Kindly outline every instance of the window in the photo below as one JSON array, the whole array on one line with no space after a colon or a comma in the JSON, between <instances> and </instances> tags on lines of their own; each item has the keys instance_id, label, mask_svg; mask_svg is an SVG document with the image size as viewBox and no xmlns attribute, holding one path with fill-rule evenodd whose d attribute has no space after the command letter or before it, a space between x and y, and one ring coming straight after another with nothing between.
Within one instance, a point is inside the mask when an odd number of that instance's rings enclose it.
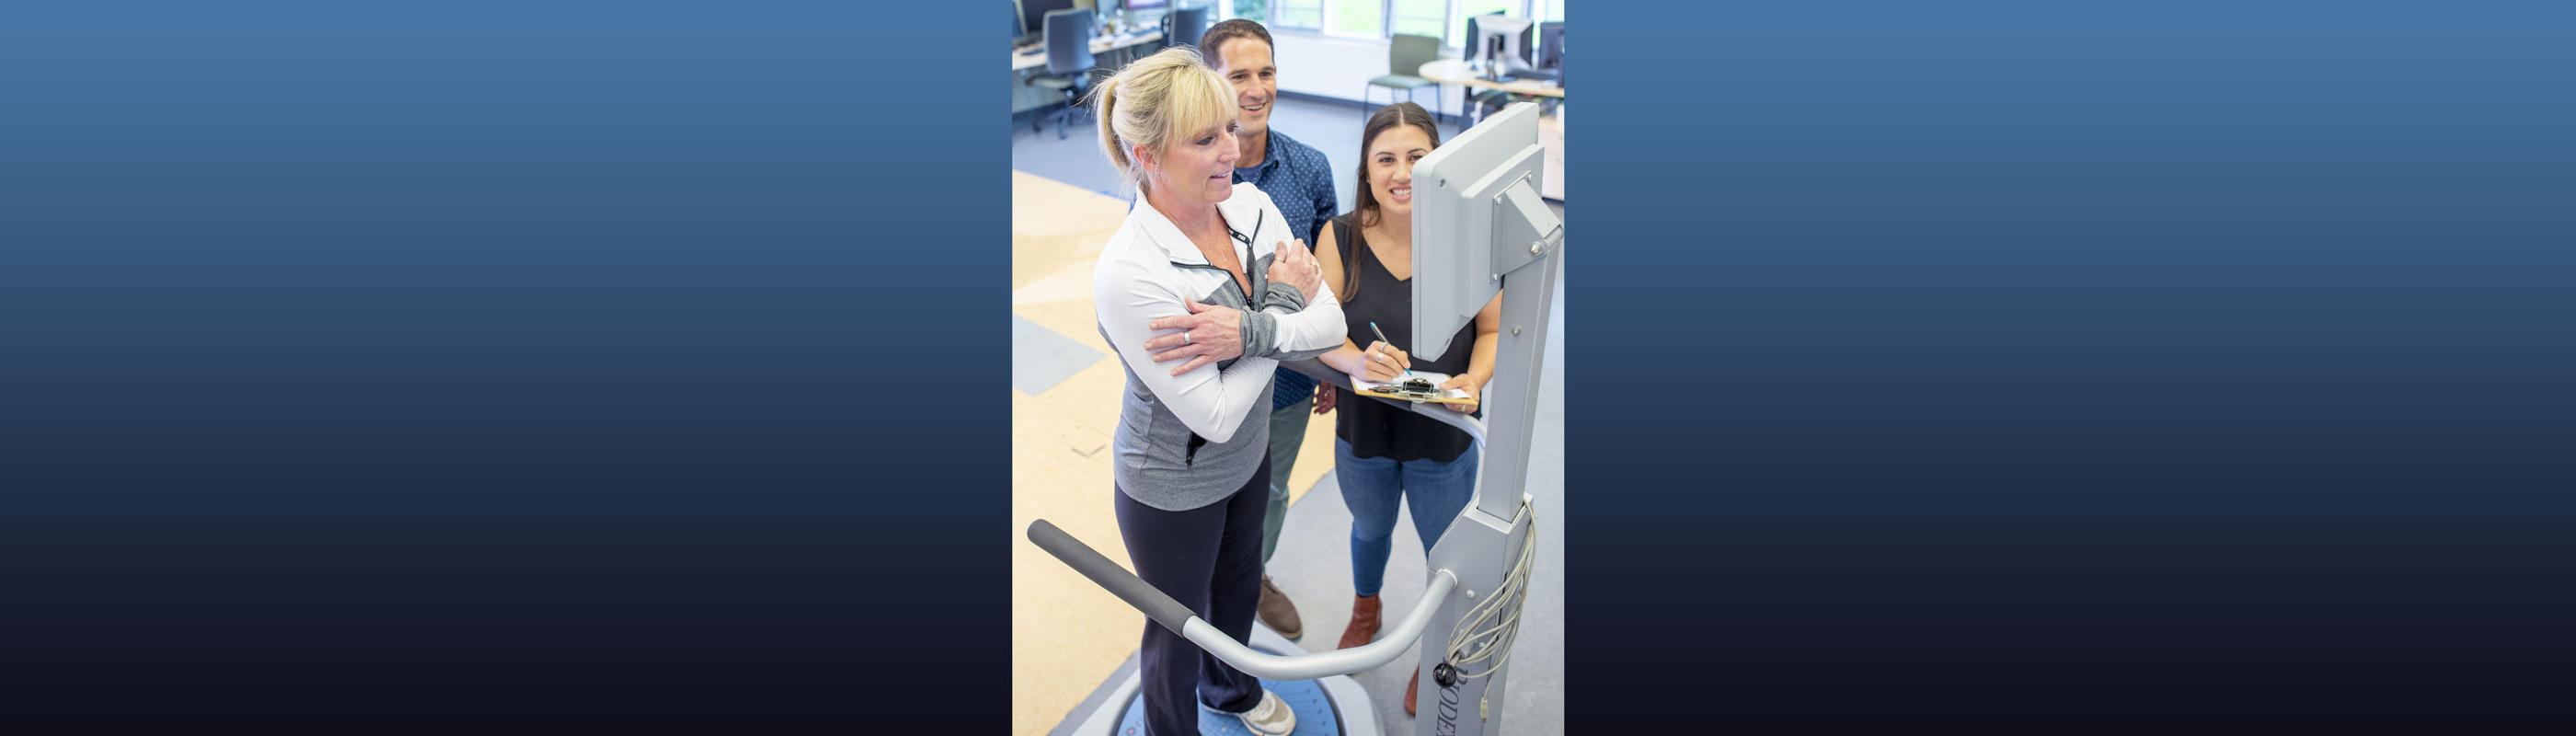
<instances>
[{"instance_id":1,"label":"window","mask_svg":"<svg viewBox=\"0 0 2576 736\"><path fill-rule=\"evenodd\" d=\"M1232 11L1230 18L1244 18L1267 23L1270 16L1270 0L1233 0L1231 5Z\"/></svg>"},{"instance_id":2,"label":"window","mask_svg":"<svg viewBox=\"0 0 2576 736\"><path fill-rule=\"evenodd\" d=\"M1349 35L1375 38L1383 35L1383 6L1379 0L1328 0L1332 20L1330 31L1337 35Z\"/></svg>"},{"instance_id":3,"label":"window","mask_svg":"<svg viewBox=\"0 0 2576 736\"><path fill-rule=\"evenodd\" d=\"M1449 0L1391 0L1390 5L1390 34L1423 35L1443 39L1447 18ZM1450 44L1444 39L1444 44Z\"/></svg>"},{"instance_id":4,"label":"window","mask_svg":"<svg viewBox=\"0 0 2576 736\"><path fill-rule=\"evenodd\" d=\"M1499 12L1514 18L1535 18L1540 21L1562 20L1564 0L1233 0L1234 16L1262 20L1271 27L1325 32L1329 35L1380 38L1400 34L1427 35L1441 38L1445 47L1458 48L1465 45L1469 17Z\"/></svg>"},{"instance_id":5,"label":"window","mask_svg":"<svg viewBox=\"0 0 2576 736\"><path fill-rule=\"evenodd\" d=\"M1323 27L1323 7L1325 0L1281 0L1275 4L1271 21L1268 25L1278 28L1294 28L1318 30Z\"/></svg>"}]
</instances>

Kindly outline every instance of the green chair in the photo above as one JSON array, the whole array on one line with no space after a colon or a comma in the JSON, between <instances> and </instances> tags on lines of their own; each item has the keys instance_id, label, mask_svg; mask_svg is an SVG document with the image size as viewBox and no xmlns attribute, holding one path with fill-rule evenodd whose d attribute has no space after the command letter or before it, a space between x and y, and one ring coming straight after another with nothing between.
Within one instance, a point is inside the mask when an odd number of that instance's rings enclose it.
<instances>
[{"instance_id":1,"label":"green chair","mask_svg":"<svg viewBox=\"0 0 2576 736\"><path fill-rule=\"evenodd\" d=\"M1371 80L1363 93L1364 117L1371 111L1369 89L1381 87L1390 88L1390 103L1393 89L1407 90L1407 102L1412 101L1415 93L1419 88L1427 86L1435 89L1435 111L1441 109L1442 91L1438 83L1417 76L1420 67L1437 59L1440 41L1435 37L1419 35L1400 34L1392 37L1390 45L1390 73Z\"/></svg>"}]
</instances>

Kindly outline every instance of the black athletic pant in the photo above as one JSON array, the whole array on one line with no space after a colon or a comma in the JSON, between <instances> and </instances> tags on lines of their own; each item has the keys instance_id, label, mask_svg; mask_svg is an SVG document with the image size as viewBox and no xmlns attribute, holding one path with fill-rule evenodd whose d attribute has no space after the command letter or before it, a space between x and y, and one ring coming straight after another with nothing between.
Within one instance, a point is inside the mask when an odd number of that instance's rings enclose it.
<instances>
[{"instance_id":1,"label":"black athletic pant","mask_svg":"<svg viewBox=\"0 0 2576 736\"><path fill-rule=\"evenodd\" d=\"M1185 511L1164 511L1141 503L1116 490L1115 511L1136 574L1235 640L1248 642L1259 598L1262 569L1260 550L1267 508L1269 468L1266 458L1237 491L1218 503ZM1258 679L1221 662L1173 631L1149 620L1145 625L1139 661L1146 736L1193 736L1199 733L1197 703L1225 712L1244 712L1259 704L1262 690Z\"/></svg>"}]
</instances>

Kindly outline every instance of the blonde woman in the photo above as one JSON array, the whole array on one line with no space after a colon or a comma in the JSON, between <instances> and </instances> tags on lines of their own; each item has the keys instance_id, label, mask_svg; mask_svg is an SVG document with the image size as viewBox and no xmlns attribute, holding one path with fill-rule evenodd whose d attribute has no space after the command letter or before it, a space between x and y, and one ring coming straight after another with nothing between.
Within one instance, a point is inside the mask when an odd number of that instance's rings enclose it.
<instances>
[{"instance_id":1,"label":"blonde woman","mask_svg":"<svg viewBox=\"0 0 2576 736\"><path fill-rule=\"evenodd\" d=\"M1093 277L1099 329L1123 362L1127 377L1115 447L1115 510L1136 574L1230 636L1248 643L1261 585L1260 547L1268 494L1267 446L1273 371L1279 361L1314 357L1345 345L1343 317L1314 258L1269 197L1252 185L1231 183L1240 154L1235 93L1195 52L1178 47L1133 62L1093 93L1106 156L1142 200L1106 245ZM1174 632L1148 622L1138 658L1147 735L1199 734L1200 707L1219 718L1238 719L1254 733L1281 736L1295 729L1295 716L1256 679L1206 654Z\"/></svg>"}]
</instances>

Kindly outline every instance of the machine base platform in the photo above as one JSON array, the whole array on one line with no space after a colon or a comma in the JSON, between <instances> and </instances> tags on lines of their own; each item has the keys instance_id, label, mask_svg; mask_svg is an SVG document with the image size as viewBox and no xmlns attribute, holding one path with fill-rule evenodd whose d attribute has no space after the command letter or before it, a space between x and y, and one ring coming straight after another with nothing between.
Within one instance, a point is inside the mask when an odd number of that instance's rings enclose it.
<instances>
[{"instance_id":1,"label":"machine base platform","mask_svg":"<svg viewBox=\"0 0 2576 736\"><path fill-rule=\"evenodd\" d=\"M1263 680L1264 687L1278 694L1298 716L1298 724L1293 736L1381 736L1374 705L1360 685L1346 675L1298 682ZM1103 683L1108 691L1094 711L1068 719L1069 730L1061 725L1056 731L1077 736L1143 736L1142 712L1138 695L1139 679L1131 659L1114 685ZM1202 735L1244 736L1249 734L1239 720L1198 708ZM1277 654L1296 654L1304 652L1293 643L1265 627L1256 625L1250 643L1254 648Z\"/></svg>"},{"instance_id":2,"label":"machine base platform","mask_svg":"<svg viewBox=\"0 0 2576 736\"><path fill-rule=\"evenodd\" d=\"M1277 694L1297 716L1297 725L1291 736L1342 736L1342 730L1332 703L1316 681L1276 681L1265 679L1261 681L1265 688ZM1202 707L1198 709L1200 733L1204 736L1255 736L1237 718L1219 714ZM1120 736L1144 736L1142 698L1130 698L1116 733Z\"/></svg>"}]
</instances>

